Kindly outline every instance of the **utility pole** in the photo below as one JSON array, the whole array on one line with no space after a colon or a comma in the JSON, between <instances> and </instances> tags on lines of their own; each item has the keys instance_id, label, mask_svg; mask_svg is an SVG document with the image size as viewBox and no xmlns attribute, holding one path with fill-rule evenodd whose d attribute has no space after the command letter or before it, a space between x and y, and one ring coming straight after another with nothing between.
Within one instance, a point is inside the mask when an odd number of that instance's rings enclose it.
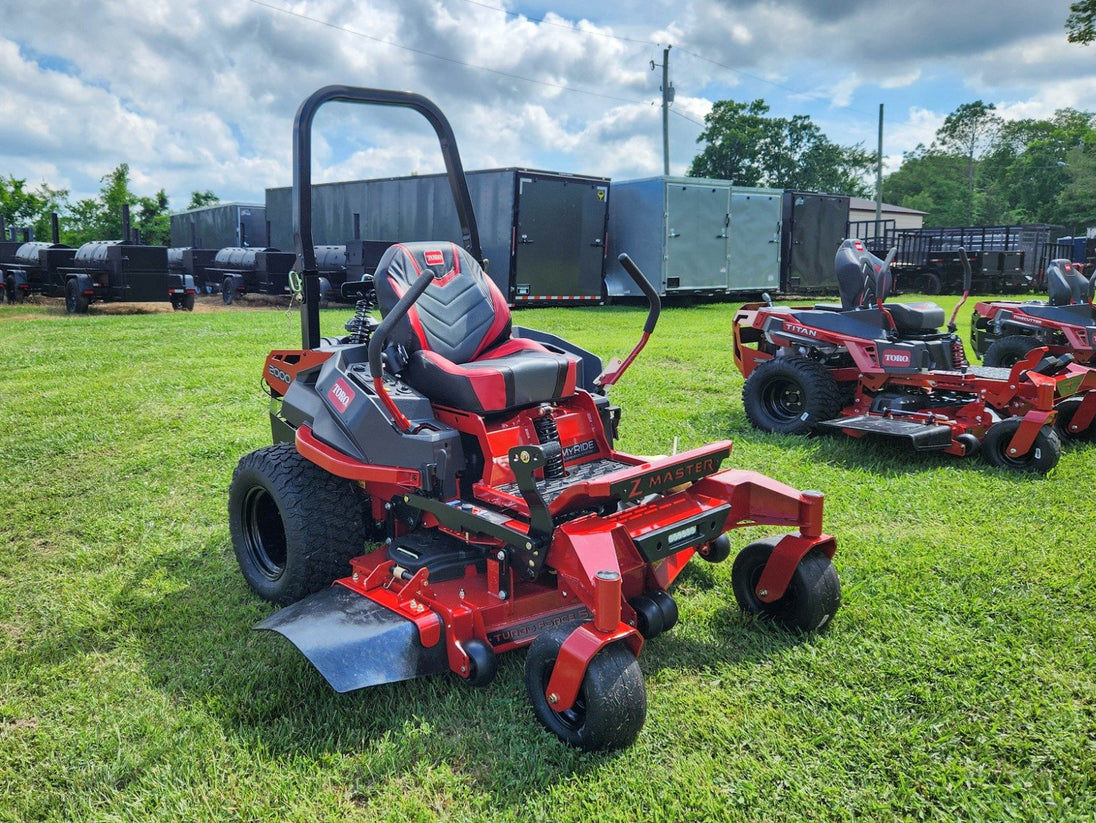
<instances>
[{"instance_id":1,"label":"utility pole","mask_svg":"<svg viewBox=\"0 0 1096 823\"><path fill-rule=\"evenodd\" d=\"M879 106L878 139L876 181L876 236L880 236L881 226L882 202L883 125L884 119L884 106L881 102Z\"/></svg>"},{"instance_id":2,"label":"utility pole","mask_svg":"<svg viewBox=\"0 0 1096 823\"><path fill-rule=\"evenodd\" d=\"M669 177L669 146L668 117L669 105L674 99L674 90L669 80L669 53L672 46L668 45L663 51L663 63L657 65L653 60L649 62L652 70L661 65L662 71L662 121L664 168L664 175Z\"/></svg>"}]
</instances>

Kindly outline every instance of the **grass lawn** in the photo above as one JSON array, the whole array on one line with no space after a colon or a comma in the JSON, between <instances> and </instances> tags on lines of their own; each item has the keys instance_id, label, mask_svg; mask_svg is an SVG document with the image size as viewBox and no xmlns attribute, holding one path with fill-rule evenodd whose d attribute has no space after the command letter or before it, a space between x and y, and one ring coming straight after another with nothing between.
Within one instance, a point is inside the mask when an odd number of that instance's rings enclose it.
<instances>
[{"instance_id":1,"label":"grass lawn","mask_svg":"<svg viewBox=\"0 0 1096 823\"><path fill-rule=\"evenodd\" d=\"M71 317L52 303L0 308L0 781L0 821L507 820L523 821L1096 820L1096 565L1088 511L1096 481L1096 446L1070 446L1048 477L1011 475L982 463L838 437L806 439L761 434L747 424L730 351L731 304L667 308L646 351L612 393L624 410L622 449L648 455L733 437L731 464L826 493L825 529L836 536L844 602L828 633L792 637L739 615L731 592L730 564L692 563L675 589L681 623L646 646L641 657L649 698L648 722L631 750L582 755L537 725L523 693L523 651L503 656L495 684L478 691L447 675L337 696L285 639L249 628L273 609L250 593L236 567L227 529L227 485L238 458L271 440L259 372L268 349L300 345L299 318L279 309L125 314L102 311ZM624 356L640 332L643 308L522 310L515 322L552 331L607 356ZM338 334L349 310L323 311L324 333ZM736 546L765 533L732 532Z\"/></svg>"}]
</instances>

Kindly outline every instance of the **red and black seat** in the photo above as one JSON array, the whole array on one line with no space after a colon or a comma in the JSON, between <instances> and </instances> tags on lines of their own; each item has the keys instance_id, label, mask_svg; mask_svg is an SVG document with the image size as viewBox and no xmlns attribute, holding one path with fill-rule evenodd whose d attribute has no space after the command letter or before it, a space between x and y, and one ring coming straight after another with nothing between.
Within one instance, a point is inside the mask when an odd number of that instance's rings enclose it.
<instances>
[{"instance_id":1,"label":"red and black seat","mask_svg":"<svg viewBox=\"0 0 1096 823\"><path fill-rule=\"evenodd\" d=\"M577 357L551 350L532 340L511 337L511 315L505 298L468 251L451 242L430 242L399 243L389 248L379 262L374 280L381 315L387 315L425 269L432 269L437 277L391 332L390 341L405 347L410 359L401 374L411 386L436 403L476 413L490 413L563 398L575 394Z\"/></svg>"}]
</instances>

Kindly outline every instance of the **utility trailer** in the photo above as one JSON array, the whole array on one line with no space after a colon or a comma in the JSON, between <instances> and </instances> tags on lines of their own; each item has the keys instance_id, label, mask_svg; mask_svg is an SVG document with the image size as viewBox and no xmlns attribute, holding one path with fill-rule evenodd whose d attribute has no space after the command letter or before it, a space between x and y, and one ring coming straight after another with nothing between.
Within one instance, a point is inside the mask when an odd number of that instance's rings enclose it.
<instances>
[{"instance_id":1,"label":"utility trailer","mask_svg":"<svg viewBox=\"0 0 1096 823\"><path fill-rule=\"evenodd\" d=\"M733 186L729 180L661 176L613 183L613 197L609 215L609 259L626 251L649 276L660 296L716 297L737 292L775 291L779 285L782 194L779 190ZM642 294L629 276L611 266L605 276L607 298L638 297Z\"/></svg>"},{"instance_id":2,"label":"utility trailer","mask_svg":"<svg viewBox=\"0 0 1096 823\"><path fill-rule=\"evenodd\" d=\"M233 303L236 297L252 293L289 296L292 292L290 281L290 273L294 268L295 255L272 248L225 247L217 251L212 265L208 267L209 275L221 280L221 294L226 305Z\"/></svg>"},{"instance_id":3,"label":"utility trailer","mask_svg":"<svg viewBox=\"0 0 1096 823\"><path fill-rule=\"evenodd\" d=\"M72 265L77 250L55 242L30 241L20 245L14 254L2 264L5 293L9 302L24 302L27 296L37 294L54 297L64 295L65 281L60 269Z\"/></svg>"},{"instance_id":4,"label":"utility trailer","mask_svg":"<svg viewBox=\"0 0 1096 823\"><path fill-rule=\"evenodd\" d=\"M976 291L986 293L1023 293L1042 287L1046 268L1050 261L1058 257L1069 256L1069 251L1055 241L1062 232L1061 227L1042 224L1023 225L946 227L899 230L869 246L877 251L896 246L897 252L892 268L896 286L900 290L930 294L943 293L958 293L962 291L964 273L959 249L964 249L972 271L972 286Z\"/></svg>"},{"instance_id":5,"label":"utility trailer","mask_svg":"<svg viewBox=\"0 0 1096 823\"><path fill-rule=\"evenodd\" d=\"M597 304L603 300L602 278L610 189L608 179L517 168L507 168L467 172L468 189L479 218L483 252L489 262L488 275L511 305L574 305ZM353 238L401 238L407 241L447 238L462 240L447 176L440 174L319 184L313 187L314 230L316 243L346 244L357 215L362 225ZM267 189L266 200L273 246L292 246L291 188Z\"/></svg>"},{"instance_id":6,"label":"utility trailer","mask_svg":"<svg viewBox=\"0 0 1096 823\"><path fill-rule=\"evenodd\" d=\"M219 292L222 282L208 270L213 264L218 250L212 248L170 247L168 251L168 265L170 271L184 275L189 275L193 278L197 292L201 294L211 294Z\"/></svg>"}]
</instances>

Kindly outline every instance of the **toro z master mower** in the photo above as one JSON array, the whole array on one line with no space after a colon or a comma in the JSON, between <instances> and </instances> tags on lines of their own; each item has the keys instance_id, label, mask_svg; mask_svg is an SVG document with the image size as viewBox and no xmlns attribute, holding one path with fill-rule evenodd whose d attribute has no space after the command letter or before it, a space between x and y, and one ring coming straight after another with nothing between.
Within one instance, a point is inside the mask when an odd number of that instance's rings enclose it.
<instances>
[{"instance_id":1,"label":"toro z master mower","mask_svg":"<svg viewBox=\"0 0 1096 823\"><path fill-rule=\"evenodd\" d=\"M957 305L945 333L943 309L932 303L884 303L891 286L890 264L894 249L884 262L870 253L859 240L845 240L838 249L835 262L841 305L790 307L751 303L738 310L733 322L735 363L746 379L743 392L745 411L752 424L765 431L806 434L825 427L857 437L872 435L899 438L920 451L940 451L964 457L980 450L990 464L1012 470L1047 472L1058 463L1061 447L1060 432L1070 437L1090 431L1096 411L1096 372L1076 365L1070 355L1050 356L1045 348L1033 349L1008 369L969 366L954 322L963 301ZM969 290L970 270L967 262L964 301Z\"/></svg>"},{"instance_id":2,"label":"toro z master mower","mask_svg":"<svg viewBox=\"0 0 1096 823\"><path fill-rule=\"evenodd\" d=\"M987 301L977 303L972 317L971 340L974 350L987 366L1010 367L1036 347L1045 347L1051 355L1071 354L1078 363L1096 367L1096 312L1091 303L1093 289L1096 285L1096 274L1090 283L1070 260L1056 259L1047 266L1048 301Z\"/></svg>"},{"instance_id":3,"label":"toro z master mower","mask_svg":"<svg viewBox=\"0 0 1096 823\"><path fill-rule=\"evenodd\" d=\"M727 440L657 460L632 456L613 449L620 413L606 393L642 349L659 316L658 296L629 259L620 262L651 302L642 337L626 360L603 367L598 357L552 335L512 326L506 301L481 267L478 231L451 127L433 103L415 94L336 86L321 89L301 104L294 130L294 223L304 287L303 349L272 351L265 363L274 444L243 456L233 476L229 496L230 530L243 575L259 595L284 607L257 625L288 637L338 692L448 671L479 687L496 675L496 654L529 646L525 669L526 690L538 720L568 744L590 750L631 744L646 718L646 694L637 656L645 641L673 627L679 611L668 589L695 553L712 562L729 557L728 529L773 525L785 533L746 544L733 563L732 587L740 608L796 631L822 629L840 606L839 580L831 563L836 541L822 531L822 494L797 490L751 471L720 470L733 445ZM427 118L440 140L464 241L396 244L386 252L373 279L343 286L359 300L345 337L321 339L310 209L310 128L316 109L331 100L411 108ZM384 320L371 317L375 299Z\"/></svg>"}]
</instances>

